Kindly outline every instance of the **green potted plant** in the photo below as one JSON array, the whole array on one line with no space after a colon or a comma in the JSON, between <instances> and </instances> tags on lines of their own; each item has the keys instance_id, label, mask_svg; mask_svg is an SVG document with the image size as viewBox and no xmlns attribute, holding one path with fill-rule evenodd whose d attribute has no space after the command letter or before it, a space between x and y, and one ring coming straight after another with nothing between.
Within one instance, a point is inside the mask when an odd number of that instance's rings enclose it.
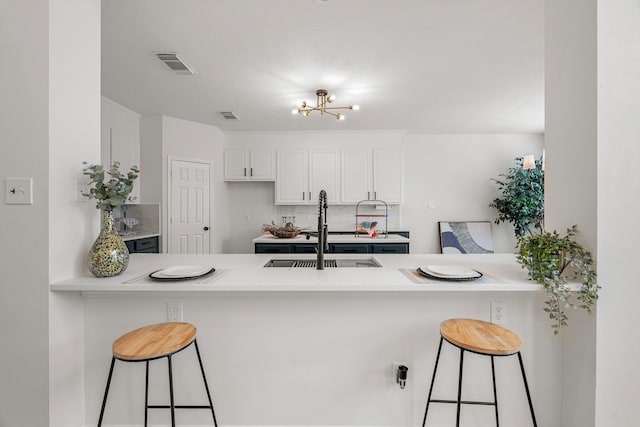
<instances>
[{"instance_id":1,"label":"green potted plant","mask_svg":"<svg viewBox=\"0 0 640 427\"><path fill-rule=\"evenodd\" d=\"M127 248L114 227L114 221L113 210L123 205L126 201L133 188L133 184L139 173L138 166L132 166L125 176L119 170L120 162L114 161L106 172L111 177L105 182L105 171L102 165L91 165L84 161L83 174L89 178L89 193L82 193L86 197L96 200L96 208L102 210L102 220L101 231L90 250L88 258L88 267L91 273L98 277L110 277L120 274L128 267L129 253Z\"/></svg>"},{"instance_id":2,"label":"green potted plant","mask_svg":"<svg viewBox=\"0 0 640 427\"><path fill-rule=\"evenodd\" d=\"M488 206L498 209L498 217L494 223L508 222L514 224L516 237L532 233L532 227L542 232L544 228L543 224L544 216L544 175L541 158L535 161L536 168L525 170L522 166L522 158L518 156L515 160L515 166L509 168L506 174L500 174L501 179L493 179L497 184L501 193L501 197L494 199Z\"/></svg>"},{"instance_id":3,"label":"green potted plant","mask_svg":"<svg viewBox=\"0 0 640 427\"><path fill-rule=\"evenodd\" d=\"M552 327L557 335L561 327L567 325L567 316L565 312L566 308L585 309L590 313L598 298L599 286L596 282L596 273L593 267L593 259L590 253L585 247L574 240L577 229L575 225L568 229L564 236L560 236L556 231L550 232L543 231L539 234L531 234L519 237L517 244L517 260L523 268L527 268L529 278L541 284L548 295L544 310L552 321ZM581 282L578 292L573 291L569 284L569 280Z\"/></svg>"}]
</instances>

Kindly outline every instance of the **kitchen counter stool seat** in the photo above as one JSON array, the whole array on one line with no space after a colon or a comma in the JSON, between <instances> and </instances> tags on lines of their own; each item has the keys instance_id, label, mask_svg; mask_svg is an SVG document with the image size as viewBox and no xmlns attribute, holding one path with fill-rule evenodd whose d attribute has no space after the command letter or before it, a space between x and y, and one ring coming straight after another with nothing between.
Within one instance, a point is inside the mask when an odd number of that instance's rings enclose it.
<instances>
[{"instance_id":1,"label":"kitchen counter stool seat","mask_svg":"<svg viewBox=\"0 0 640 427\"><path fill-rule=\"evenodd\" d=\"M423 427L425 427L430 403L453 403L457 405L456 427L460 426L460 414L461 404L491 405L495 407L496 427L499 427L498 405L495 376L494 356L509 356L517 354L534 427L538 427L535 416L520 350L522 343L519 337L509 329L495 324L473 319L449 319L441 323L440 328L441 337L436 359L423 421ZM492 357L491 362L494 402L467 401L461 400L464 351ZM460 349L460 357L457 400L431 399L442 346L444 340Z\"/></svg>"},{"instance_id":2,"label":"kitchen counter stool seat","mask_svg":"<svg viewBox=\"0 0 640 427\"><path fill-rule=\"evenodd\" d=\"M175 409L210 409L213 417L214 425L217 427L217 421L196 338L196 327L190 323L180 322L168 322L145 326L129 332L114 341L112 348L113 354L98 423L98 427L102 425L108 394L116 360L128 362L145 362L146 366L145 383L145 415L144 426L147 426L148 409L170 409L172 426L175 426ZM172 356L190 346L194 344L209 404L205 405L175 405L173 391ZM170 405L148 405L149 361L167 357L168 366Z\"/></svg>"}]
</instances>

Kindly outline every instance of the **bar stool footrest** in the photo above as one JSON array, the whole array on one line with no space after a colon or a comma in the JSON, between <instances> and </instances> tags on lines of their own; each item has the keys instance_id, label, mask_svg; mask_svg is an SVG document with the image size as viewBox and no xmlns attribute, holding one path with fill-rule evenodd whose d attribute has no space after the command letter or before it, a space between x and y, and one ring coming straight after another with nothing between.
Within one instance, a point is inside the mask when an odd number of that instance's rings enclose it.
<instances>
[{"instance_id":1,"label":"bar stool footrest","mask_svg":"<svg viewBox=\"0 0 640 427\"><path fill-rule=\"evenodd\" d=\"M462 400L460 402L461 404L465 404L482 405L494 406L497 404L494 402L472 401L468 401ZM433 399L428 402L435 403L449 403L456 404L459 402L456 400L447 400L437 399Z\"/></svg>"},{"instance_id":2,"label":"bar stool footrest","mask_svg":"<svg viewBox=\"0 0 640 427\"><path fill-rule=\"evenodd\" d=\"M212 409L212 407L210 406L198 405L173 405L174 409ZM169 405L150 405L146 408L153 409L169 409L172 407Z\"/></svg>"}]
</instances>

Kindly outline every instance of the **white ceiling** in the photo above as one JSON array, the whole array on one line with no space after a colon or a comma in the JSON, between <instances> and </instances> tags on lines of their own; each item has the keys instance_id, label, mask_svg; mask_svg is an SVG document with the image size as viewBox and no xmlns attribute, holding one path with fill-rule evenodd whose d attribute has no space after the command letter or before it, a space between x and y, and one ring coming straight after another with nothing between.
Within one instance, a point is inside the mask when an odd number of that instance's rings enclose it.
<instances>
[{"instance_id":1,"label":"white ceiling","mask_svg":"<svg viewBox=\"0 0 640 427\"><path fill-rule=\"evenodd\" d=\"M544 0L102 0L102 92L106 96L142 114L162 114L218 126L224 130L284 130L401 129L422 133L541 133L544 129ZM315 103L315 89L325 88L336 95L336 105L360 104L360 111L348 111L345 122L317 115L307 118L290 114L295 105L304 100ZM179 52L198 73L192 76L174 74L152 54L159 51ZM241 119L236 122L225 121L218 112L231 110Z\"/></svg>"}]
</instances>

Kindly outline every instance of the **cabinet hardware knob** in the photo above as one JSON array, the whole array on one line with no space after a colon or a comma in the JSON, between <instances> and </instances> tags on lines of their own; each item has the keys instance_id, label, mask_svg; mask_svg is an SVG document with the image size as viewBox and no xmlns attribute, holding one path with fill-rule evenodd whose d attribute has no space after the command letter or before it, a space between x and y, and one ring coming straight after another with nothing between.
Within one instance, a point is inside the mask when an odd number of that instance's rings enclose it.
<instances>
[{"instance_id":1,"label":"cabinet hardware knob","mask_svg":"<svg viewBox=\"0 0 640 427\"><path fill-rule=\"evenodd\" d=\"M208 225L207 227L206 225L203 229L205 230L203 231L208 231L209 229Z\"/></svg>"}]
</instances>

